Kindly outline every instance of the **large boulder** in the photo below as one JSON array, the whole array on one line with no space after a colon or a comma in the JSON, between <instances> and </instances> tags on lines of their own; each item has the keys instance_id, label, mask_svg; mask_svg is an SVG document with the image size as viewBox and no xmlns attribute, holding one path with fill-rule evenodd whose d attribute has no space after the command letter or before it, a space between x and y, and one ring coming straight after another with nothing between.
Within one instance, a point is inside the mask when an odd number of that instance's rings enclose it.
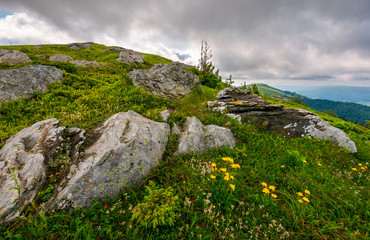
<instances>
[{"instance_id":1,"label":"large boulder","mask_svg":"<svg viewBox=\"0 0 370 240\"><path fill-rule=\"evenodd\" d=\"M35 197L37 193L43 186L46 180L47 164L52 159L57 149L62 140L62 134L66 128L59 126L59 120L53 119L49 119L35 124L28 128L22 130L7 140L5 144L0 150L0 224L11 221L20 215L27 206Z\"/></svg>"},{"instance_id":2,"label":"large boulder","mask_svg":"<svg viewBox=\"0 0 370 240\"><path fill-rule=\"evenodd\" d=\"M341 146L346 148L353 153L358 152L355 143L341 130L332 126L315 115L311 112L300 109L294 109L284 108L283 105L278 105L270 103L264 100L260 96L252 94L248 91L232 87L221 90L217 96L218 101L212 101L208 102L208 107L210 108L224 113L238 115L242 122L251 122L266 129L291 137L312 137L320 139L328 139Z\"/></svg>"},{"instance_id":3,"label":"large boulder","mask_svg":"<svg viewBox=\"0 0 370 240\"><path fill-rule=\"evenodd\" d=\"M54 54L56 55L52 55L49 59L50 61L55 62L66 62L71 61L74 59L70 56L61 54Z\"/></svg>"},{"instance_id":4,"label":"large boulder","mask_svg":"<svg viewBox=\"0 0 370 240\"><path fill-rule=\"evenodd\" d=\"M116 48L111 51L118 50L119 50L120 53L118 58L116 60L120 62L124 62L130 64L134 63L137 64L143 63L144 61L143 62L144 55L138 52L128 49L123 48L119 49L120 48Z\"/></svg>"},{"instance_id":5,"label":"large boulder","mask_svg":"<svg viewBox=\"0 0 370 240\"><path fill-rule=\"evenodd\" d=\"M128 73L130 76L134 85L141 87L145 90L155 95L166 98L171 99L175 99L180 98L191 93L196 86L200 86L200 82L198 76L189 70L184 67L180 64L156 64L149 70L136 69Z\"/></svg>"},{"instance_id":6,"label":"large boulder","mask_svg":"<svg viewBox=\"0 0 370 240\"><path fill-rule=\"evenodd\" d=\"M123 113L119 113L113 116L100 126L96 128L93 135L96 140L84 153L84 157L77 163L71 165L70 170L65 182L58 186L57 191L46 205L48 209L53 209L57 208L61 209L71 206L85 207L89 206L93 203L95 198L102 199L107 195L110 197L116 197L121 189L127 188L131 188L141 183L150 170L157 166L163 155L168 139L170 132L170 126L166 123L161 123L150 120L132 111Z\"/></svg>"},{"instance_id":7,"label":"large boulder","mask_svg":"<svg viewBox=\"0 0 370 240\"><path fill-rule=\"evenodd\" d=\"M63 73L60 69L50 66L36 65L32 65L17 69L5 70L0 71L0 101L11 100L24 97L30 97L34 91L47 91L47 85L56 82L63 80Z\"/></svg>"},{"instance_id":8,"label":"large boulder","mask_svg":"<svg viewBox=\"0 0 370 240\"><path fill-rule=\"evenodd\" d=\"M14 65L27 62L32 62L32 61L25 53L14 50L12 50L0 49L0 63L4 63L12 65Z\"/></svg>"},{"instance_id":9,"label":"large boulder","mask_svg":"<svg viewBox=\"0 0 370 240\"><path fill-rule=\"evenodd\" d=\"M220 148L226 146L230 148L234 148L236 144L236 141L230 129L225 128L214 125L203 125L201 121L195 117L187 117L181 131L179 135L179 145L176 154L187 153L201 153L206 152L214 148Z\"/></svg>"}]
</instances>

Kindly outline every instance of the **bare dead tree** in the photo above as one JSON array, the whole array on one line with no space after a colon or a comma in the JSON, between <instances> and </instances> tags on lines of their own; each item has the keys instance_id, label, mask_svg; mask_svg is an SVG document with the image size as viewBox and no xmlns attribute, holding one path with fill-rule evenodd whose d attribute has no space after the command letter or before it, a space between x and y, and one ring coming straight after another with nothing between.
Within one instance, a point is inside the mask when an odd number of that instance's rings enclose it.
<instances>
[{"instance_id":1,"label":"bare dead tree","mask_svg":"<svg viewBox=\"0 0 370 240\"><path fill-rule=\"evenodd\" d=\"M199 67L198 67L200 71L204 73L208 69L211 64L213 63L208 61L212 58L212 51L210 50L210 46L207 41L202 41L201 46L201 57L199 61Z\"/></svg>"}]
</instances>

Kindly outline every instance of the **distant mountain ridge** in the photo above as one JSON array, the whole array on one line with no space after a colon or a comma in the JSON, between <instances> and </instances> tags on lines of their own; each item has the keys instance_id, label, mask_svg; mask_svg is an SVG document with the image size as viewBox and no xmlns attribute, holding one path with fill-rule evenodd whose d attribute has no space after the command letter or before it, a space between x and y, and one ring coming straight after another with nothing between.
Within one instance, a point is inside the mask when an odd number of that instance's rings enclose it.
<instances>
[{"instance_id":1,"label":"distant mountain ridge","mask_svg":"<svg viewBox=\"0 0 370 240\"><path fill-rule=\"evenodd\" d=\"M305 100L305 101L309 107L317 111L329 111L333 110L333 112L339 117L347 121L351 121L362 125L366 124L366 120L370 120L370 107L365 105L360 104L351 102L347 102L335 101L324 99L315 99L306 97ZM260 92L266 95L270 96L273 94L289 98L294 93L289 91L284 91L270 86L266 84L261 84L257 84L257 85ZM300 96L304 97L306 96L299 94ZM359 95L363 93L361 92ZM370 103L370 97L369 100Z\"/></svg>"},{"instance_id":2,"label":"distant mountain ridge","mask_svg":"<svg viewBox=\"0 0 370 240\"><path fill-rule=\"evenodd\" d=\"M363 87L341 86L324 86L320 87L315 87L297 90L293 90L297 93L308 97L314 99L323 99L335 101L346 102L352 102L365 105L370 106L370 87Z\"/></svg>"}]
</instances>

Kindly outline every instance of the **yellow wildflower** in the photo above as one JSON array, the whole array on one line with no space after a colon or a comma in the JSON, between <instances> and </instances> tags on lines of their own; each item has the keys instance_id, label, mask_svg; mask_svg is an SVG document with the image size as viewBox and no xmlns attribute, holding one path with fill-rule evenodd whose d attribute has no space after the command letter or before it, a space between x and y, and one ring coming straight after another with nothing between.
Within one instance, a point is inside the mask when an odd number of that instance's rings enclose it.
<instances>
[{"instance_id":1,"label":"yellow wildflower","mask_svg":"<svg viewBox=\"0 0 370 240\"><path fill-rule=\"evenodd\" d=\"M267 194L270 194L270 192L268 188L265 188L261 191Z\"/></svg>"},{"instance_id":2,"label":"yellow wildflower","mask_svg":"<svg viewBox=\"0 0 370 240\"><path fill-rule=\"evenodd\" d=\"M308 203L310 202L308 198L306 197L304 197L301 199Z\"/></svg>"},{"instance_id":3,"label":"yellow wildflower","mask_svg":"<svg viewBox=\"0 0 370 240\"><path fill-rule=\"evenodd\" d=\"M234 163L234 160L232 158L228 157L223 157L222 160L232 163Z\"/></svg>"},{"instance_id":4,"label":"yellow wildflower","mask_svg":"<svg viewBox=\"0 0 370 240\"><path fill-rule=\"evenodd\" d=\"M307 161L305 160L303 160L303 163L307 163Z\"/></svg>"},{"instance_id":5,"label":"yellow wildflower","mask_svg":"<svg viewBox=\"0 0 370 240\"><path fill-rule=\"evenodd\" d=\"M213 179L215 179L217 177L213 175L209 176Z\"/></svg>"},{"instance_id":6,"label":"yellow wildflower","mask_svg":"<svg viewBox=\"0 0 370 240\"><path fill-rule=\"evenodd\" d=\"M310 195L310 191L306 189L304 192L309 195Z\"/></svg>"},{"instance_id":7,"label":"yellow wildflower","mask_svg":"<svg viewBox=\"0 0 370 240\"><path fill-rule=\"evenodd\" d=\"M233 184L231 184L229 185L232 190L234 191L235 189L235 185Z\"/></svg>"},{"instance_id":8,"label":"yellow wildflower","mask_svg":"<svg viewBox=\"0 0 370 240\"><path fill-rule=\"evenodd\" d=\"M358 171L358 169L356 168L352 168L352 171Z\"/></svg>"},{"instance_id":9,"label":"yellow wildflower","mask_svg":"<svg viewBox=\"0 0 370 240\"><path fill-rule=\"evenodd\" d=\"M302 192L297 192L298 196L302 197L303 196L304 196Z\"/></svg>"},{"instance_id":10,"label":"yellow wildflower","mask_svg":"<svg viewBox=\"0 0 370 240\"><path fill-rule=\"evenodd\" d=\"M260 184L265 187L266 189L267 187L267 183L263 182Z\"/></svg>"},{"instance_id":11,"label":"yellow wildflower","mask_svg":"<svg viewBox=\"0 0 370 240\"><path fill-rule=\"evenodd\" d=\"M226 175L224 178L225 181L229 181L230 179L229 175Z\"/></svg>"},{"instance_id":12,"label":"yellow wildflower","mask_svg":"<svg viewBox=\"0 0 370 240\"><path fill-rule=\"evenodd\" d=\"M360 163L359 162L358 166L362 167L362 164Z\"/></svg>"},{"instance_id":13,"label":"yellow wildflower","mask_svg":"<svg viewBox=\"0 0 370 240\"><path fill-rule=\"evenodd\" d=\"M225 172L225 176L229 176L229 173L227 172Z\"/></svg>"},{"instance_id":14,"label":"yellow wildflower","mask_svg":"<svg viewBox=\"0 0 370 240\"><path fill-rule=\"evenodd\" d=\"M223 172L226 172L228 170L225 168L221 168L219 169Z\"/></svg>"},{"instance_id":15,"label":"yellow wildflower","mask_svg":"<svg viewBox=\"0 0 370 240\"><path fill-rule=\"evenodd\" d=\"M231 168L236 168L234 169L240 168L240 165L238 164L231 164Z\"/></svg>"},{"instance_id":16,"label":"yellow wildflower","mask_svg":"<svg viewBox=\"0 0 370 240\"><path fill-rule=\"evenodd\" d=\"M323 165L319 163L318 164L319 167Z\"/></svg>"},{"instance_id":17,"label":"yellow wildflower","mask_svg":"<svg viewBox=\"0 0 370 240\"><path fill-rule=\"evenodd\" d=\"M268 188L273 191L275 191L275 189L276 187L272 185L271 184Z\"/></svg>"},{"instance_id":18,"label":"yellow wildflower","mask_svg":"<svg viewBox=\"0 0 370 240\"><path fill-rule=\"evenodd\" d=\"M217 171L218 169L216 167L212 167L212 171Z\"/></svg>"},{"instance_id":19,"label":"yellow wildflower","mask_svg":"<svg viewBox=\"0 0 370 240\"><path fill-rule=\"evenodd\" d=\"M234 176L230 176L230 179L233 180L234 180Z\"/></svg>"},{"instance_id":20,"label":"yellow wildflower","mask_svg":"<svg viewBox=\"0 0 370 240\"><path fill-rule=\"evenodd\" d=\"M212 163L211 165L212 167L216 167L216 163Z\"/></svg>"},{"instance_id":21,"label":"yellow wildflower","mask_svg":"<svg viewBox=\"0 0 370 240\"><path fill-rule=\"evenodd\" d=\"M280 168L285 168L285 165L281 165Z\"/></svg>"},{"instance_id":22,"label":"yellow wildflower","mask_svg":"<svg viewBox=\"0 0 370 240\"><path fill-rule=\"evenodd\" d=\"M303 202L300 198L298 201L299 203L303 203Z\"/></svg>"},{"instance_id":23,"label":"yellow wildflower","mask_svg":"<svg viewBox=\"0 0 370 240\"><path fill-rule=\"evenodd\" d=\"M275 200L278 196L276 194L271 194L271 195Z\"/></svg>"},{"instance_id":24,"label":"yellow wildflower","mask_svg":"<svg viewBox=\"0 0 370 240\"><path fill-rule=\"evenodd\" d=\"M362 170L366 170L368 168L364 167L361 167Z\"/></svg>"}]
</instances>

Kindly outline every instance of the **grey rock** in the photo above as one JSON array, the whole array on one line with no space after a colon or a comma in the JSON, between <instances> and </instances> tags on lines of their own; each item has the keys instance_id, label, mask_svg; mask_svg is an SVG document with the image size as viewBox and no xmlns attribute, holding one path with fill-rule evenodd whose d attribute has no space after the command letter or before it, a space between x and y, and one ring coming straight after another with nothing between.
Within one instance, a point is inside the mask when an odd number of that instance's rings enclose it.
<instances>
[{"instance_id":1,"label":"grey rock","mask_svg":"<svg viewBox=\"0 0 370 240\"><path fill-rule=\"evenodd\" d=\"M319 139L327 139L332 141L338 145L342 147L346 148L352 153L356 153L357 149L355 143L341 130L320 119L319 117L308 111L300 109L295 109L302 114L305 114L306 118L304 121L300 121L292 122L285 126L284 125L284 129L299 132L303 132L302 135L305 136L310 136Z\"/></svg>"},{"instance_id":2,"label":"grey rock","mask_svg":"<svg viewBox=\"0 0 370 240\"><path fill-rule=\"evenodd\" d=\"M176 134L177 135L181 134L181 130L178 124L175 122L171 128L171 134Z\"/></svg>"},{"instance_id":3,"label":"grey rock","mask_svg":"<svg viewBox=\"0 0 370 240\"><path fill-rule=\"evenodd\" d=\"M189 153L200 153L208 151L214 148L220 148L226 146L230 147L231 149L235 147L236 141L230 129L225 128L214 125L204 125L195 117L188 117L186 119L179 137L179 144L177 152L174 154Z\"/></svg>"},{"instance_id":4,"label":"grey rock","mask_svg":"<svg viewBox=\"0 0 370 240\"><path fill-rule=\"evenodd\" d=\"M46 205L47 208L52 209L57 208L62 209L71 206L85 207L89 206L94 202L94 198L101 199L107 195L112 198L117 196L120 190L127 188L131 188L141 183L150 170L157 166L163 155L168 139L170 128L167 123L161 123L150 120L132 111L116 114L94 130L94 135L96 139L92 145L85 150L84 156L78 163L72 164L68 175L64 184L58 187L59 191L52 197Z\"/></svg>"},{"instance_id":5,"label":"grey rock","mask_svg":"<svg viewBox=\"0 0 370 240\"><path fill-rule=\"evenodd\" d=\"M200 82L198 76L193 73L189 70L178 64L156 64L149 70L136 69L128 73L132 79L133 85L141 87L146 91L158 96L170 99L175 99L180 98L191 93L196 86L200 86Z\"/></svg>"},{"instance_id":6,"label":"grey rock","mask_svg":"<svg viewBox=\"0 0 370 240\"><path fill-rule=\"evenodd\" d=\"M89 49L91 44L95 44L94 43L88 42L84 43L73 43L66 45L68 46L72 49L76 50L83 49Z\"/></svg>"},{"instance_id":7,"label":"grey rock","mask_svg":"<svg viewBox=\"0 0 370 240\"><path fill-rule=\"evenodd\" d=\"M119 52L127 50L127 49L120 47L115 47L101 51L104 52Z\"/></svg>"},{"instance_id":8,"label":"grey rock","mask_svg":"<svg viewBox=\"0 0 370 240\"><path fill-rule=\"evenodd\" d=\"M59 121L55 119L50 119L36 123L30 127L22 130L15 135L8 139L3 147L0 151L0 224L11 221L18 217L28 205L30 200L34 200L37 193L42 187L45 182L46 176L46 169L45 165L53 158L57 148L62 140L62 134L65 128L59 126ZM13 170L20 187L20 191L11 188L16 187L15 178L13 175Z\"/></svg>"},{"instance_id":9,"label":"grey rock","mask_svg":"<svg viewBox=\"0 0 370 240\"><path fill-rule=\"evenodd\" d=\"M32 62L32 61L25 53L14 50L12 50L0 49L0 63L6 63L12 65L16 65L21 63Z\"/></svg>"},{"instance_id":10,"label":"grey rock","mask_svg":"<svg viewBox=\"0 0 370 240\"><path fill-rule=\"evenodd\" d=\"M71 56L59 54L56 54L52 56L49 59L50 61L55 62L66 62L71 61L74 59Z\"/></svg>"},{"instance_id":11,"label":"grey rock","mask_svg":"<svg viewBox=\"0 0 370 240\"><path fill-rule=\"evenodd\" d=\"M221 90L217 95L218 101L208 102L208 108L219 111L225 114L234 114L240 116L242 122L252 123L262 128L291 137L314 137L320 139L328 139L339 145L348 149L352 153L357 152L355 144L344 132L339 129L332 126L315 115L311 112L300 109L294 109L284 108L283 105L278 105L270 103L264 100L259 96L250 93L250 91L238 89L234 87Z\"/></svg>"},{"instance_id":12,"label":"grey rock","mask_svg":"<svg viewBox=\"0 0 370 240\"><path fill-rule=\"evenodd\" d=\"M130 64L134 63L137 64L143 63L143 61L144 55L135 51L129 49L125 49L123 48L119 50L120 53L118 58L116 60L120 62L124 62Z\"/></svg>"},{"instance_id":13,"label":"grey rock","mask_svg":"<svg viewBox=\"0 0 370 240\"><path fill-rule=\"evenodd\" d=\"M47 85L56 82L63 80L63 74L61 70L57 68L49 66L36 65L32 65L17 69L5 70L0 71L0 101L11 100L24 97L30 97L34 91L43 91L43 92L47 90Z\"/></svg>"},{"instance_id":14,"label":"grey rock","mask_svg":"<svg viewBox=\"0 0 370 240\"><path fill-rule=\"evenodd\" d=\"M97 67L101 66L95 61L91 61L79 60L74 60L70 62L72 63L79 67Z\"/></svg>"},{"instance_id":15,"label":"grey rock","mask_svg":"<svg viewBox=\"0 0 370 240\"><path fill-rule=\"evenodd\" d=\"M163 110L165 111L161 111L160 114L162 118L163 121L167 122L170 117L171 114L169 110Z\"/></svg>"},{"instance_id":16,"label":"grey rock","mask_svg":"<svg viewBox=\"0 0 370 240\"><path fill-rule=\"evenodd\" d=\"M241 116L236 114L230 113L225 114L231 118L235 119L241 124L242 124L241 120Z\"/></svg>"}]
</instances>

